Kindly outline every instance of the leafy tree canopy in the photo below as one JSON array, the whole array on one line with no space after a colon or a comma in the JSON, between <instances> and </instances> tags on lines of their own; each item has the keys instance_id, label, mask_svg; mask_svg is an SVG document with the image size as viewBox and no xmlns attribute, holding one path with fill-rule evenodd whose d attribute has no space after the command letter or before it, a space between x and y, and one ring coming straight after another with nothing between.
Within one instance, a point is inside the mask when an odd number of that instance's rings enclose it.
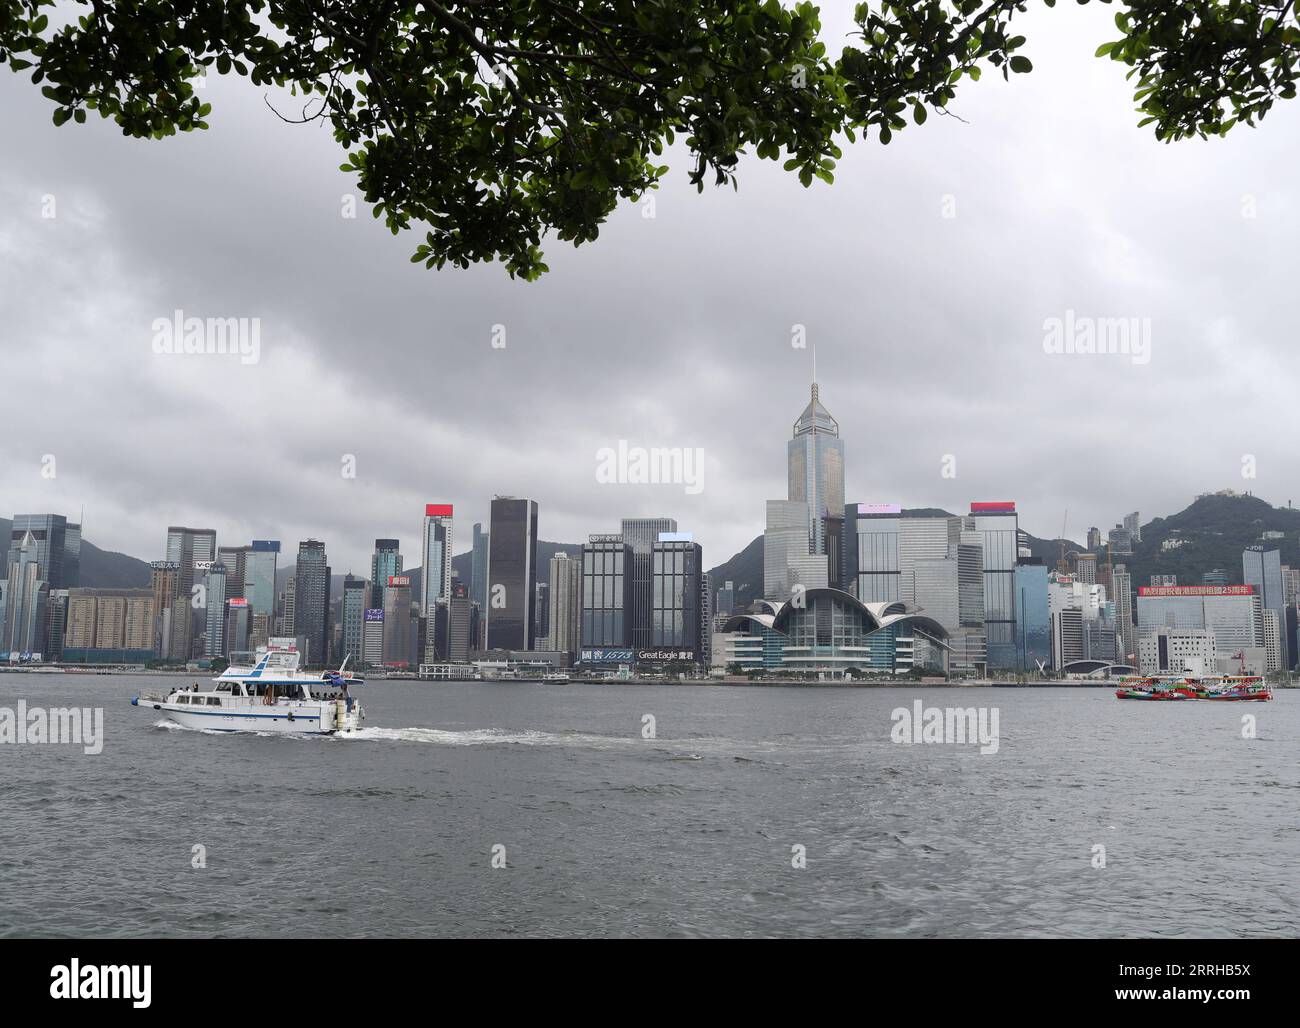
<instances>
[{"instance_id":1,"label":"leafy tree canopy","mask_svg":"<svg viewBox=\"0 0 1300 1028\"><path fill-rule=\"evenodd\" d=\"M948 113L958 84L991 69L1004 77L1032 70L1012 23L1030 0L906 0L859 4L855 33L835 58L821 39L818 7L767 0L85 0L55 8L53 0L0 0L0 62L29 75L54 105L54 123L85 122L88 110L115 121L127 136L156 138L207 127L211 109L195 86L210 71L248 77L286 121L328 120L367 201L395 234L418 225L427 233L412 259L433 268L501 259L511 274L533 279L546 270L540 244L548 233L577 245L591 240L620 201L639 198L665 174L664 149L681 135L691 156L690 181L734 184L741 154L781 161L804 184L832 180L841 141L871 135L884 144L909 123ZM1142 122L1164 141L1223 134L1239 122L1254 125L1278 99L1295 96L1300 29L1293 0L1125 0L1115 17L1119 38L1102 44L1096 54L1128 65ZM288 113L272 87L286 87L299 105Z\"/></svg>"}]
</instances>

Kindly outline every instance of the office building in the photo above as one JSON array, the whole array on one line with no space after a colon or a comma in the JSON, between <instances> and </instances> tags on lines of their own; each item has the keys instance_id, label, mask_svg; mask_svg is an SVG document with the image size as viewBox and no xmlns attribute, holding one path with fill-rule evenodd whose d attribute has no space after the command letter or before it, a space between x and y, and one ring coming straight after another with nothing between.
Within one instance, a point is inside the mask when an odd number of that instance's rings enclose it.
<instances>
[{"instance_id":1,"label":"office building","mask_svg":"<svg viewBox=\"0 0 1300 1028\"><path fill-rule=\"evenodd\" d=\"M1142 639L1162 628L1209 630L1214 635L1218 653L1229 654L1241 649L1263 646L1262 605L1253 585L1205 586L1145 587L1138 590L1138 632Z\"/></svg>"},{"instance_id":2,"label":"office building","mask_svg":"<svg viewBox=\"0 0 1300 1028\"><path fill-rule=\"evenodd\" d=\"M1120 663L1132 665L1137 659L1137 646L1138 632L1134 622L1134 613L1131 576L1124 564L1114 565L1111 576L1112 582L1111 594L1115 604L1115 617L1117 636L1117 658Z\"/></svg>"},{"instance_id":3,"label":"office building","mask_svg":"<svg viewBox=\"0 0 1300 1028\"><path fill-rule=\"evenodd\" d=\"M729 615L734 612L736 591L733 581L727 580L722 587L716 591L715 605L716 615Z\"/></svg>"},{"instance_id":4,"label":"office building","mask_svg":"<svg viewBox=\"0 0 1300 1028\"><path fill-rule=\"evenodd\" d=\"M358 667L363 663L365 618L369 593L368 583L362 579L349 574L345 577L342 587L342 598L340 615L342 624L341 647L341 658L346 659L349 667Z\"/></svg>"},{"instance_id":5,"label":"office building","mask_svg":"<svg viewBox=\"0 0 1300 1028\"><path fill-rule=\"evenodd\" d=\"M1162 627L1142 637L1139 642L1138 669L1141 674L1152 675L1166 673L1199 676L1216 673L1218 652L1213 632L1205 629L1179 629Z\"/></svg>"},{"instance_id":6,"label":"office building","mask_svg":"<svg viewBox=\"0 0 1300 1028\"><path fill-rule=\"evenodd\" d=\"M900 582L900 533L901 509L898 504L861 503L846 506L844 518L844 544L842 551L844 566L842 577L844 588L865 603L883 602L891 603L903 597Z\"/></svg>"},{"instance_id":7,"label":"office building","mask_svg":"<svg viewBox=\"0 0 1300 1028\"><path fill-rule=\"evenodd\" d=\"M549 598L549 631L544 648L550 651L561 651L576 655L581 648L583 565L582 558L574 558L565 553L558 553L550 559L549 572L550 583Z\"/></svg>"},{"instance_id":8,"label":"office building","mask_svg":"<svg viewBox=\"0 0 1300 1028\"><path fill-rule=\"evenodd\" d=\"M477 604L480 610L486 610L487 598L486 588L488 568L489 535L483 532L481 523L476 523L473 527L469 597L472 603Z\"/></svg>"},{"instance_id":9,"label":"office building","mask_svg":"<svg viewBox=\"0 0 1300 1028\"><path fill-rule=\"evenodd\" d=\"M384 588L384 625L382 650L384 666L394 668L406 668L411 666L412 637L411 616L411 577L407 575L394 575L389 577Z\"/></svg>"},{"instance_id":10,"label":"office building","mask_svg":"<svg viewBox=\"0 0 1300 1028\"><path fill-rule=\"evenodd\" d=\"M1053 665L1058 671L1064 669L1067 665L1084 659L1085 655L1084 643L1083 612L1080 608L1064 608L1052 613L1052 629Z\"/></svg>"},{"instance_id":11,"label":"office building","mask_svg":"<svg viewBox=\"0 0 1300 1028\"><path fill-rule=\"evenodd\" d=\"M825 533L827 515L837 517L844 508L844 442L839 438L838 423L820 403L818 384L814 381L811 387L810 402L792 427L793 436L787 447L788 469L788 500L804 504L807 545L804 554L828 555Z\"/></svg>"},{"instance_id":12,"label":"office building","mask_svg":"<svg viewBox=\"0 0 1300 1028\"><path fill-rule=\"evenodd\" d=\"M280 542L276 540L253 540L245 556L242 597L247 599L253 620L259 615L264 615L269 619L274 617L277 585L276 579Z\"/></svg>"},{"instance_id":13,"label":"office building","mask_svg":"<svg viewBox=\"0 0 1300 1028\"><path fill-rule=\"evenodd\" d=\"M195 645L200 629L203 606L197 602L201 597L195 590L216 558L217 543L215 529L196 529L179 526L170 526L167 531L165 562L177 565L176 592L172 599L169 621L170 638L167 651L170 659L185 662L195 656Z\"/></svg>"},{"instance_id":14,"label":"office building","mask_svg":"<svg viewBox=\"0 0 1300 1028\"><path fill-rule=\"evenodd\" d=\"M1250 546L1243 553L1243 582L1254 587L1260 602L1261 610L1273 610L1280 633L1279 646L1279 668L1289 668L1291 664L1287 648L1286 629L1285 588L1280 553L1279 549L1260 546ZM1267 652L1269 641L1265 638L1262 642Z\"/></svg>"},{"instance_id":15,"label":"office building","mask_svg":"<svg viewBox=\"0 0 1300 1028\"><path fill-rule=\"evenodd\" d=\"M363 614L363 628L362 661L367 666L381 667L384 661L385 610L381 608L367 608Z\"/></svg>"},{"instance_id":16,"label":"office building","mask_svg":"<svg viewBox=\"0 0 1300 1028\"><path fill-rule=\"evenodd\" d=\"M295 576L294 607L294 635L303 640L304 651L303 667L324 667L329 662L330 618L330 570L324 543L309 538L299 544Z\"/></svg>"},{"instance_id":17,"label":"office building","mask_svg":"<svg viewBox=\"0 0 1300 1028\"><path fill-rule=\"evenodd\" d=\"M652 546L653 602L650 650L637 649L637 662L701 661L705 652L701 636L701 597L704 591L702 550L690 533L662 532Z\"/></svg>"},{"instance_id":18,"label":"office building","mask_svg":"<svg viewBox=\"0 0 1300 1028\"><path fill-rule=\"evenodd\" d=\"M653 545L660 533L677 531L677 521L668 517L622 518L620 533L624 542L630 547L632 558L629 598L630 606L630 634L629 645L639 648L651 646L651 624L653 607L651 594L652 584L651 557Z\"/></svg>"},{"instance_id":19,"label":"office building","mask_svg":"<svg viewBox=\"0 0 1300 1028\"><path fill-rule=\"evenodd\" d=\"M1034 674L1039 672L1040 666L1050 666L1052 661L1052 635L1048 585L1048 567L1038 558L1022 557L1018 562L1013 579L1016 594L1018 659L1016 667L1021 673Z\"/></svg>"},{"instance_id":20,"label":"office building","mask_svg":"<svg viewBox=\"0 0 1300 1028\"><path fill-rule=\"evenodd\" d=\"M632 549L620 534L591 535L583 548L582 567L581 648L585 649L632 649L631 615L630 610L632 600L631 577L627 573L633 562Z\"/></svg>"},{"instance_id":21,"label":"office building","mask_svg":"<svg viewBox=\"0 0 1300 1028\"><path fill-rule=\"evenodd\" d=\"M538 504L533 500L499 496L492 499L488 553L488 599L484 614L486 621L486 642L489 649L528 650L533 648L536 611Z\"/></svg>"},{"instance_id":22,"label":"office building","mask_svg":"<svg viewBox=\"0 0 1300 1028\"><path fill-rule=\"evenodd\" d=\"M421 583L421 612L427 618L436 601L450 595L452 572L453 542L453 506L449 504L426 504L421 536L422 542Z\"/></svg>"},{"instance_id":23,"label":"office building","mask_svg":"<svg viewBox=\"0 0 1300 1028\"><path fill-rule=\"evenodd\" d=\"M970 516L979 535L982 548L984 595L984 627L988 667L1000 669L1011 669L1017 665L1016 624L1014 574L1019 548L1018 516L1015 503L1010 501L973 502L970 507ZM1092 578L1095 582L1095 558L1092 567Z\"/></svg>"},{"instance_id":24,"label":"office building","mask_svg":"<svg viewBox=\"0 0 1300 1028\"><path fill-rule=\"evenodd\" d=\"M816 561L809 561L808 502L789 500L769 500L766 504L766 522L763 540L764 554L763 598L781 602L790 599L795 585L802 585L806 588L816 581ZM814 582L806 581L811 572Z\"/></svg>"},{"instance_id":25,"label":"office building","mask_svg":"<svg viewBox=\"0 0 1300 1028\"><path fill-rule=\"evenodd\" d=\"M203 604L201 611L205 622L204 645L203 653L206 658L224 657L227 651L225 639L228 569L221 561L215 561L206 571L203 582Z\"/></svg>"},{"instance_id":26,"label":"office building","mask_svg":"<svg viewBox=\"0 0 1300 1028\"><path fill-rule=\"evenodd\" d=\"M372 556L370 580L371 584L371 608L382 608L384 604L383 595L389 577L402 574L403 568L403 560L400 550L400 544L398 539L376 538L374 544L374 550Z\"/></svg>"}]
</instances>

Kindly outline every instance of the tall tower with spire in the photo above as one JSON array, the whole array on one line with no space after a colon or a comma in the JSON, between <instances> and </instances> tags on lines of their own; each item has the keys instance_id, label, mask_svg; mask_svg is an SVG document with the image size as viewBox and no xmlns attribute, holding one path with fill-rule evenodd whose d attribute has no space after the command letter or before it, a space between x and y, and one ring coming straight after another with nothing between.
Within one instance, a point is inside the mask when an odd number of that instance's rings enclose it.
<instances>
[{"instance_id":1,"label":"tall tower with spire","mask_svg":"<svg viewBox=\"0 0 1300 1028\"><path fill-rule=\"evenodd\" d=\"M814 372L809 403L793 426L793 437L788 444L788 499L808 504L809 554L827 555L826 517L839 517L844 509L844 449L837 422L821 404L816 379L814 350Z\"/></svg>"}]
</instances>

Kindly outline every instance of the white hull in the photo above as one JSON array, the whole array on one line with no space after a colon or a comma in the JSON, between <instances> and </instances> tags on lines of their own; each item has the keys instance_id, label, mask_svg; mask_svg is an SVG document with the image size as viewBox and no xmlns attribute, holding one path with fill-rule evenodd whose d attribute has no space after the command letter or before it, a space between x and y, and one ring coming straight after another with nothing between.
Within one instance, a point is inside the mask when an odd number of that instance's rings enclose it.
<instances>
[{"instance_id":1,"label":"white hull","mask_svg":"<svg viewBox=\"0 0 1300 1028\"><path fill-rule=\"evenodd\" d=\"M155 710L168 719L186 728L211 730L300 735L333 734L356 730L359 726L360 708L356 705L351 712L340 713L336 702L302 703L291 705L259 705L223 708L207 707L200 709L162 701L141 698L138 705Z\"/></svg>"}]
</instances>

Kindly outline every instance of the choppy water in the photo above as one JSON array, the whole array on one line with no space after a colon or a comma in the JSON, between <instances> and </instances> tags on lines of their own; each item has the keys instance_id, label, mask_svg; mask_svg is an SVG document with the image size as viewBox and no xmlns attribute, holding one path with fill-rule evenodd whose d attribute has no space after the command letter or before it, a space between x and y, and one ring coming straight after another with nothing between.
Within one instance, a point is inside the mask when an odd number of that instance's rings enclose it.
<instances>
[{"instance_id":1,"label":"choppy water","mask_svg":"<svg viewBox=\"0 0 1300 1028\"><path fill-rule=\"evenodd\" d=\"M1300 692L1283 692L1273 704L1123 703L1101 689L831 689L377 682L363 688L368 726L354 738L281 738L160 728L157 713L128 706L130 695L171 681L144 678L0 674L0 704L105 707L106 742L99 756L68 746L0 745L0 934L116 936L720 935L843 936L1091 935L1290 936L1300 935L1300 746ZM982 756L974 746L893 744L890 713L918 698L933 706L990 706L999 711L1000 751ZM1258 718L1257 738L1241 738L1242 715ZM641 737L645 714L654 715L657 739ZM205 846L207 868L190 866L195 845ZM506 868L492 868L493 846L505 846ZM806 847L806 868L791 867L795 846ZM1096 844L1106 847L1106 868L1092 867Z\"/></svg>"}]
</instances>

